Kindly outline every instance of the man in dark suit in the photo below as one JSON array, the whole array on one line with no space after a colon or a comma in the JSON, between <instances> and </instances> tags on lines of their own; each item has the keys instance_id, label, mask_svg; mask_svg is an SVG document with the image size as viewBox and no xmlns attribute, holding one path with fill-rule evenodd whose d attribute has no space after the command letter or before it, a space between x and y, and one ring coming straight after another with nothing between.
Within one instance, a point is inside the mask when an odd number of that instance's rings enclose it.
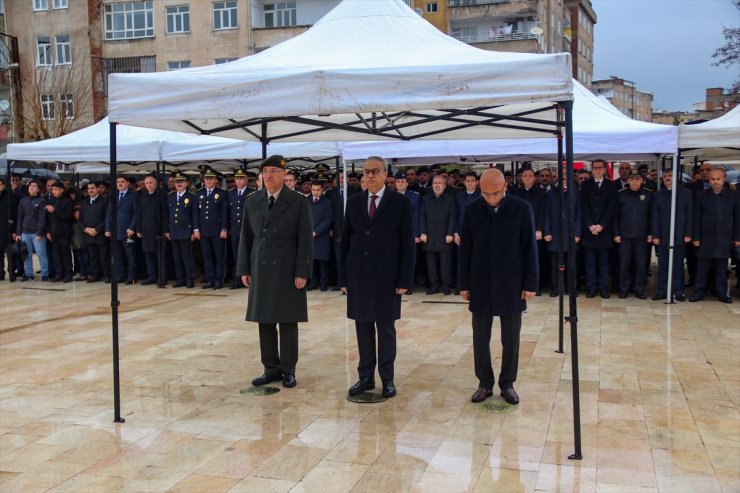
<instances>
[{"instance_id":1,"label":"man in dark suit","mask_svg":"<svg viewBox=\"0 0 740 493\"><path fill-rule=\"evenodd\" d=\"M700 192L711 189L709 182L709 175L713 168L712 164L704 161L698 169L699 177L697 181L690 182L686 186L692 193L693 205L697 206ZM696 254L697 249L692 241L686 244L686 260L688 275L688 279L687 286L693 286L695 283L698 260Z\"/></svg>"},{"instance_id":2,"label":"man in dark suit","mask_svg":"<svg viewBox=\"0 0 740 493\"><path fill-rule=\"evenodd\" d=\"M194 268L193 252L194 230L198 228L198 222L199 218L196 199L195 195L188 191L188 177L178 172L174 178L176 190L168 194L167 201L168 218L165 236L170 242L172 249L175 274L175 282L172 287L182 287L193 288L195 275Z\"/></svg>"},{"instance_id":3,"label":"man in dark suit","mask_svg":"<svg viewBox=\"0 0 740 493\"><path fill-rule=\"evenodd\" d=\"M329 199L323 196L323 186L321 182L314 181L311 186L311 194L308 200L310 204L311 210L313 229L313 254L314 260L313 273L311 277L311 281L307 289L310 290L318 288L322 291L326 291L328 286L329 274L329 261L331 257L331 240L330 233L334 220L332 207Z\"/></svg>"},{"instance_id":4,"label":"man in dark suit","mask_svg":"<svg viewBox=\"0 0 740 493\"><path fill-rule=\"evenodd\" d=\"M65 189L64 184L60 181L55 181L51 186L52 197L46 206L47 214L47 239L52 246L51 255L55 258L56 271L52 282L71 282L73 277L71 246L73 207L72 201L64 195Z\"/></svg>"},{"instance_id":5,"label":"man in dark suit","mask_svg":"<svg viewBox=\"0 0 740 493\"><path fill-rule=\"evenodd\" d=\"M238 254L237 272L245 286L250 287L246 320L259 323L260 350L264 373L252 381L254 386L264 385L282 379L283 387L290 388L297 384L295 374L298 357L298 323L307 321L306 281L311 274L313 255L312 224L308 201L304 196L285 187L286 160L282 155L272 155L260 164L263 189L247 197Z\"/></svg>"},{"instance_id":6,"label":"man in dark suit","mask_svg":"<svg viewBox=\"0 0 740 493\"><path fill-rule=\"evenodd\" d=\"M234 172L235 183L236 187L227 193L227 200L229 212L229 236L231 244L231 250L235 258L238 254L238 248L240 240L242 224L245 213L244 208L247 196L254 192L246 186L248 178L244 169L239 169ZM229 289L240 289L245 287L238 275L234 274L235 278ZM234 269L236 269L236 257L234 260Z\"/></svg>"},{"instance_id":7,"label":"man in dark suit","mask_svg":"<svg viewBox=\"0 0 740 493\"><path fill-rule=\"evenodd\" d=\"M617 192L614 186L605 178L606 166L605 161L599 159L592 162L593 179L584 182L581 190L582 244L584 250L586 277L586 289L588 298L593 298L598 288L602 298L609 298L609 252L613 244L613 224L614 216L617 206Z\"/></svg>"},{"instance_id":8,"label":"man in dark suit","mask_svg":"<svg viewBox=\"0 0 740 493\"><path fill-rule=\"evenodd\" d=\"M108 246L108 239L104 236L108 205L105 197L101 196L99 182L91 182L87 184L88 198L82 204L80 219L82 222L86 248L89 254L92 277L86 282L99 282L102 276L105 282L110 282L110 266Z\"/></svg>"},{"instance_id":9,"label":"man in dark suit","mask_svg":"<svg viewBox=\"0 0 740 493\"><path fill-rule=\"evenodd\" d=\"M671 205L673 186L673 177L672 170L668 169L663 172L663 187L654 194L651 217L651 227L652 241L656 248L658 260L658 271L657 292L651 299L656 300L666 299L667 295L668 265L669 257L671 210ZM675 228L674 233L672 291L673 299L680 301L685 301L684 288L684 272L685 244L691 241L693 233L693 197L691 192L679 184L676 189Z\"/></svg>"},{"instance_id":10,"label":"man in dark suit","mask_svg":"<svg viewBox=\"0 0 740 493\"><path fill-rule=\"evenodd\" d=\"M337 182L337 186L327 191L325 195L330 201L332 205L333 219L333 224L331 234L332 241L338 272L341 253L341 240L344 217L345 200L344 195L344 173L339 173L336 178ZM360 192L359 188L350 184L348 179L347 194L347 198L351 197L356 193ZM338 282L336 286L331 289L334 291L339 291Z\"/></svg>"},{"instance_id":11,"label":"man in dark suit","mask_svg":"<svg viewBox=\"0 0 740 493\"><path fill-rule=\"evenodd\" d=\"M570 234L571 226L568 217L567 203L569 196L575 200L575 216L573 227L576 244L580 243L581 233L580 197L577 188L572 195L567 187L567 176L564 172L561 183L563 193L563 205L561 209L561 187L556 187L546 195L545 216L544 228L542 232L547 251L551 258L550 263L550 297L555 297L560 295L559 273L560 249L564 254L564 265L570 246ZM566 216L564 222L561 214L564 207ZM565 281L567 279L567 271L563 271ZM566 239L561 246L561 238Z\"/></svg>"},{"instance_id":12,"label":"man in dark suit","mask_svg":"<svg viewBox=\"0 0 740 493\"><path fill-rule=\"evenodd\" d=\"M504 175L497 169L488 169L482 174L480 182L482 198L467 206L461 231L461 260L460 281L462 298L469 302L469 309L472 313L473 342L475 373L479 381L478 388L470 399L474 402L481 402L493 395L494 376L491 363L490 344L493 316L499 316L501 321L502 363L499 384L501 395L509 404L518 404L519 398L513 387L517 374L522 311L526 310L526 301L534 296L538 286L538 265L533 214L530 206L523 200L506 194L506 185Z\"/></svg>"},{"instance_id":13,"label":"man in dark suit","mask_svg":"<svg viewBox=\"0 0 740 493\"><path fill-rule=\"evenodd\" d=\"M413 261L415 250L411 202L400 194L385 188L388 164L382 157L372 156L365 161L363 171L368 189L348 200L343 230L340 269L340 285L347 294L347 317L355 320L359 357L358 369L359 381L348 390L349 395L357 395L376 387L374 377L376 362L382 383L382 394L386 397L396 396L396 388L394 384L394 364L396 353L395 321L401 318L401 296L411 288L413 279ZM376 353L376 329L377 333L377 358Z\"/></svg>"},{"instance_id":14,"label":"man in dark suit","mask_svg":"<svg viewBox=\"0 0 740 493\"><path fill-rule=\"evenodd\" d=\"M156 178L149 174L144 180L144 189L139 195L139 210L137 226L137 236L141 241L142 248L144 255L148 277L140 284L149 285L157 283L159 279L160 251L159 242L165 230L166 218L166 194L158 185ZM166 284L166 277L162 271L161 282Z\"/></svg>"},{"instance_id":15,"label":"man in dark suit","mask_svg":"<svg viewBox=\"0 0 740 493\"><path fill-rule=\"evenodd\" d=\"M557 193L557 186L552 186L551 192L546 192L541 186L537 186L536 179L534 173L531 169L524 169L521 176L522 182L522 186L514 190L507 188L508 192L528 202L533 210L538 251L540 279L540 285L537 292L537 296L541 294L541 290L551 281L550 264L550 257L547 253L548 248L545 241L543 241L543 233L545 218L546 201L548 196L552 193Z\"/></svg>"},{"instance_id":16,"label":"man in dark suit","mask_svg":"<svg viewBox=\"0 0 740 493\"><path fill-rule=\"evenodd\" d=\"M455 197L445 193L446 184L443 176L437 175L432 180L432 192L427 192L422 198L420 216L420 240L425 253L427 270L430 286L426 293L429 295L438 293L441 289L444 295L450 295L452 283L452 254L456 220L456 204Z\"/></svg>"},{"instance_id":17,"label":"man in dark suit","mask_svg":"<svg viewBox=\"0 0 740 493\"><path fill-rule=\"evenodd\" d=\"M10 189L6 187L6 182L4 178L0 177L0 280L5 280L5 251L10 243L12 235L15 233L15 215L17 210L16 201ZM8 260L8 269L9 279L12 283L15 279L15 272L12 259L9 255Z\"/></svg>"},{"instance_id":18,"label":"man in dark suit","mask_svg":"<svg viewBox=\"0 0 740 493\"><path fill-rule=\"evenodd\" d=\"M204 173L204 186L196 192L197 206L199 217L198 226L194 231L194 237L199 240L203 258L206 282L201 289L222 289L225 271L224 260L225 241L228 236L228 211L226 191L221 188L217 187L217 174L209 167Z\"/></svg>"},{"instance_id":19,"label":"man in dark suit","mask_svg":"<svg viewBox=\"0 0 740 493\"><path fill-rule=\"evenodd\" d=\"M731 303L732 299L728 296L727 277L727 262L732 247L740 246L740 202L737 196L738 192L725 187L726 171L721 168L711 169L709 176L710 189L700 192L694 210L694 230L693 243L696 248L697 263L696 280L691 302L701 301L707 293L708 273L711 266L715 270L712 290L720 302Z\"/></svg>"},{"instance_id":20,"label":"man in dark suit","mask_svg":"<svg viewBox=\"0 0 740 493\"><path fill-rule=\"evenodd\" d=\"M117 176L116 181L116 194L117 206L116 210L117 224L117 235L116 244L111 247L118 248L117 281L129 285L134 283L136 275L135 247L136 229L139 212L139 199L129 188L129 181L124 176ZM111 237L111 218L109 209L106 215L106 237Z\"/></svg>"}]
</instances>

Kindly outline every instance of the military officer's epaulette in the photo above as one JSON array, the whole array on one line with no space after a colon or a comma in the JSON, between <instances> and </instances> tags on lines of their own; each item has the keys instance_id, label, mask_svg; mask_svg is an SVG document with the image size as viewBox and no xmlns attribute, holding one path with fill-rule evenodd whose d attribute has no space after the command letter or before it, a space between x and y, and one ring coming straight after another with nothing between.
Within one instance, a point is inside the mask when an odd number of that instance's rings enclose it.
<instances>
[{"instance_id":1,"label":"military officer's epaulette","mask_svg":"<svg viewBox=\"0 0 740 493\"><path fill-rule=\"evenodd\" d=\"M168 192L168 195L174 194L178 192L175 191L172 191Z\"/></svg>"},{"instance_id":2,"label":"military officer's epaulette","mask_svg":"<svg viewBox=\"0 0 740 493\"><path fill-rule=\"evenodd\" d=\"M619 190L618 189L618 193L621 193L627 190L631 190L630 189L629 187L624 187L626 188L623 188Z\"/></svg>"}]
</instances>

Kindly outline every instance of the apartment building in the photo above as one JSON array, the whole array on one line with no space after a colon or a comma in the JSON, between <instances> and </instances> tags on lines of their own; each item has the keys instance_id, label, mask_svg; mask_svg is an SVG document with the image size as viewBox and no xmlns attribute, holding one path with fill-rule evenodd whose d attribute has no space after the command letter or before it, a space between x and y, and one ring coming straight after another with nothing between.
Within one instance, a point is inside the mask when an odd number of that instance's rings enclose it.
<instances>
[{"instance_id":1,"label":"apartment building","mask_svg":"<svg viewBox=\"0 0 740 493\"><path fill-rule=\"evenodd\" d=\"M650 122L652 119L653 108L652 110L653 98L652 93L637 90L635 82L612 76L610 79L596 80L592 81L592 91L597 95L603 96L608 100L623 113L633 119Z\"/></svg>"},{"instance_id":2,"label":"apartment building","mask_svg":"<svg viewBox=\"0 0 740 493\"><path fill-rule=\"evenodd\" d=\"M572 61L572 76L587 87L591 86L593 74L594 36L594 28L597 21L597 17L590 0L566 0L565 5L569 11L570 19L571 49Z\"/></svg>"}]
</instances>

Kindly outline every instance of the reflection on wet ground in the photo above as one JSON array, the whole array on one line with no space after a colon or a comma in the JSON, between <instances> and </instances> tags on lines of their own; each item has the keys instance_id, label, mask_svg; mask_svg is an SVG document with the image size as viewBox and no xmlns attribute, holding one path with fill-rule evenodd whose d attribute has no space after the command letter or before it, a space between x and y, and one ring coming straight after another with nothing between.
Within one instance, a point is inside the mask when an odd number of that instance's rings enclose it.
<instances>
[{"instance_id":1,"label":"reflection on wet ground","mask_svg":"<svg viewBox=\"0 0 740 493\"><path fill-rule=\"evenodd\" d=\"M113 423L110 294L102 285L0 284L0 489L4 492L166 491L181 492L349 491L488 492L541 491L740 492L740 303L726 305L711 301L672 305L631 299L579 299L579 345L583 460L574 462L571 371L567 326L565 355L557 353L557 299L536 297L524 318L517 389L522 403L508 407L497 394L479 406L468 400L475 389L469 312L457 297L411 295L403 305L404 317L398 324L397 396L378 403L349 403L345 390L356 381L357 354L353 324L345 319L345 298L335 293L309 292L310 323L301 325L297 387L266 395L245 390L261 371L256 325L244 323L246 290L221 292L218 296L150 286L120 286L122 424ZM497 359L501 353L497 335L492 344Z\"/></svg>"}]
</instances>

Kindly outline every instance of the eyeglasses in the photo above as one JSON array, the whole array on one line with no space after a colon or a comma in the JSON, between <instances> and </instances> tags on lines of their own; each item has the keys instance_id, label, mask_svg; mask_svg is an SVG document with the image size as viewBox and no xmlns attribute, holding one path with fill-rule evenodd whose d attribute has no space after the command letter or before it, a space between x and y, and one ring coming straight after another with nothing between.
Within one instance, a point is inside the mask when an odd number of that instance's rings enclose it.
<instances>
[{"instance_id":1,"label":"eyeglasses","mask_svg":"<svg viewBox=\"0 0 740 493\"><path fill-rule=\"evenodd\" d=\"M495 192L487 192L481 191L481 194L485 197L495 198L501 196L505 191L505 187Z\"/></svg>"},{"instance_id":2,"label":"eyeglasses","mask_svg":"<svg viewBox=\"0 0 740 493\"><path fill-rule=\"evenodd\" d=\"M366 176L376 176L382 173L383 173L384 170L380 169L364 169L363 171L363 175Z\"/></svg>"}]
</instances>

